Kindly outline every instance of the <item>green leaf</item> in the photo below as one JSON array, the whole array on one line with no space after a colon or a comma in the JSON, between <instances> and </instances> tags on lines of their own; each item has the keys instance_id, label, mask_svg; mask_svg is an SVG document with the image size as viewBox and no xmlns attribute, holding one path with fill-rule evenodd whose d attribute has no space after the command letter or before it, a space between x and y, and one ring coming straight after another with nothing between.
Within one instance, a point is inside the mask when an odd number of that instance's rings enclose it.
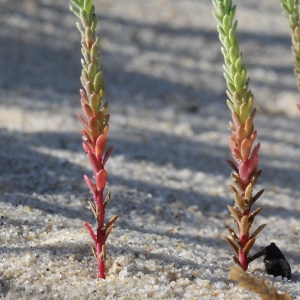
<instances>
[{"instance_id":1,"label":"green leaf","mask_svg":"<svg viewBox=\"0 0 300 300\"><path fill-rule=\"evenodd\" d=\"M84 0L84 3L83 7L84 9L87 13L89 15L91 8L92 4L92 0Z\"/></svg>"},{"instance_id":2,"label":"green leaf","mask_svg":"<svg viewBox=\"0 0 300 300\"><path fill-rule=\"evenodd\" d=\"M229 31L231 27L232 21L232 20L229 15L225 15L223 18L223 23L222 21L223 28L226 34L228 34Z\"/></svg>"},{"instance_id":3,"label":"green leaf","mask_svg":"<svg viewBox=\"0 0 300 300\"><path fill-rule=\"evenodd\" d=\"M92 16L93 17L95 13L95 9L94 5L92 5L90 11L91 20L92 20Z\"/></svg>"},{"instance_id":4,"label":"green leaf","mask_svg":"<svg viewBox=\"0 0 300 300\"><path fill-rule=\"evenodd\" d=\"M223 68L226 73L229 74L230 72L229 68L225 65L223 63Z\"/></svg>"},{"instance_id":5,"label":"green leaf","mask_svg":"<svg viewBox=\"0 0 300 300\"><path fill-rule=\"evenodd\" d=\"M218 6L217 10L220 15L223 16L227 13L226 10L226 9L221 1L218 2Z\"/></svg>"},{"instance_id":6,"label":"green leaf","mask_svg":"<svg viewBox=\"0 0 300 300\"><path fill-rule=\"evenodd\" d=\"M287 16L288 15L291 13L288 6L286 4L282 4L282 8L285 12Z\"/></svg>"},{"instance_id":7,"label":"green leaf","mask_svg":"<svg viewBox=\"0 0 300 300\"><path fill-rule=\"evenodd\" d=\"M90 24L87 16L87 12L84 10L80 10L80 17L81 21L85 28L89 27Z\"/></svg>"},{"instance_id":8,"label":"green leaf","mask_svg":"<svg viewBox=\"0 0 300 300\"><path fill-rule=\"evenodd\" d=\"M80 10L81 8L82 10L82 3L81 5L80 1L76 0L70 0L70 1L73 5L71 6L74 6Z\"/></svg>"},{"instance_id":9,"label":"green leaf","mask_svg":"<svg viewBox=\"0 0 300 300\"><path fill-rule=\"evenodd\" d=\"M230 70L230 77L233 78L234 78L235 75L237 71L234 65L235 64L231 64L229 68Z\"/></svg>"},{"instance_id":10,"label":"green leaf","mask_svg":"<svg viewBox=\"0 0 300 300\"><path fill-rule=\"evenodd\" d=\"M225 57L224 56L224 61L226 65L226 66L230 66L231 64L231 62L229 58Z\"/></svg>"},{"instance_id":11,"label":"green leaf","mask_svg":"<svg viewBox=\"0 0 300 300\"><path fill-rule=\"evenodd\" d=\"M89 101L90 106L94 112L98 112L100 105L100 98L98 94L94 93L90 96Z\"/></svg>"},{"instance_id":12,"label":"green leaf","mask_svg":"<svg viewBox=\"0 0 300 300\"><path fill-rule=\"evenodd\" d=\"M215 18L218 23L222 23L222 16L219 15L215 12L212 13L212 14L214 18Z\"/></svg>"},{"instance_id":13,"label":"green leaf","mask_svg":"<svg viewBox=\"0 0 300 300\"><path fill-rule=\"evenodd\" d=\"M229 55L231 62L235 62L237 60L238 56L239 52L238 54L239 50L238 47L231 47L229 50Z\"/></svg>"},{"instance_id":14,"label":"green leaf","mask_svg":"<svg viewBox=\"0 0 300 300\"><path fill-rule=\"evenodd\" d=\"M242 85L242 89L243 87L244 89L245 81L247 74L246 70L242 70L242 72L240 72L242 83L243 81Z\"/></svg>"},{"instance_id":15,"label":"green leaf","mask_svg":"<svg viewBox=\"0 0 300 300\"><path fill-rule=\"evenodd\" d=\"M85 42L85 35L83 35L82 40L81 47L82 45L82 51L86 51L89 52L89 48L87 46Z\"/></svg>"},{"instance_id":16,"label":"green leaf","mask_svg":"<svg viewBox=\"0 0 300 300\"><path fill-rule=\"evenodd\" d=\"M102 71L98 72L95 76L94 81L94 87L95 93L99 93L100 89L103 88L103 84L104 84L102 76Z\"/></svg>"},{"instance_id":17,"label":"green leaf","mask_svg":"<svg viewBox=\"0 0 300 300\"><path fill-rule=\"evenodd\" d=\"M84 57L86 63L89 64L91 63L91 56L89 52L87 51L82 51L82 53Z\"/></svg>"},{"instance_id":18,"label":"green leaf","mask_svg":"<svg viewBox=\"0 0 300 300\"><path fill-rule=\"evenodd\" d=\"M217 30L219 33L220 34L223 36L226 36L227 35L225 31L224 30L222 25L218 24L217 26Z\"/></svg>"},{"instance_id":19,"label":"green leaf","mask_svg":"<svg viewBox=\"0 0 300 300\"><path fill-rule=\"evenodd\" d=\"M249 110L248 106L246 102L244 102L240 107L240 112L239 114L241 122L244 123L248 117L249 111Z\"/></svg>"},{"instance_id":20,"label":"green leaf","mask_svg":"<svg viewBox=\"0 0 300 300\"><path fill-rule=\"evenodd\" d=\"M226 101L227 105L232 112L236 111L234 106L232 102L229 100Z\"/></svg>"},{"instance_id":21,"label":"green leaf","mask_svg":"<svg viewBox=\"0 0 300 300\"><path fill-rule=\"evenodd\" d=\"M225 92L230 101L232 102L233 95L232 94L232 93L227 90Z\"/></svg>"},{"instance_id":22,"label":"green leaf","mask_svg":"<svg viewBox=\"0 0 300 300\"><path fill-rule=\"evenodd\" d=\"M225 39L226 35L226 34L221 26L219 26L218 30L219 34L219 38L221 42Z\"/></svg>"},{"instance_id":23,"label":"green leaf","mask_svg":"<svg viewBox=\"0 0 300 300\"><path fill-rule=\"evenodd\" d=\"M221 47L221 53L223 54L224 58L227 58L228 57L227 50L223 47ZM227 65L227 64L226 63L226 65Z\"/></svg>"},{"instance_id":24,"label":"green leaf","mask_svg":"<svg viewBox=\"0 0 300 300\"><path fill-rule=\"evenodd\" d=\"M94 79L95 76L97 72L97 67L94 63L90 63L92 64L89 64L88 68L88 72L87 72L89 76L89 77Z\"/></svg>"},{"instance_id":25,"label":"green leaf","mask_svg":"<svg viewBox=\"0 0 300 300\"><path fill-rule=\"evenodd\" d=\"M214 8L217 12L218 8L218 2L215 0L213 0L212 3L214 7ZM213 12L213 15L217 13L215 12Z\"/></svg>"},{"instance_id":26,"label":"green leaf","mask_svg":"<svg viewBox=\"0 0 300 300\"><path fill-rule=\"evenodd\" d=\"M294 0L287 0L287 4L289 11L292 11L294 7Z\"/></svg>"},{"instance_id":27,"label":"green leaf","mask_svg":"<svg viewBox=\"0 0 300 300\"><path fill-rule=\"evenodd\" d=\"M89 48L93 43L93 32L92 32L90 27L86 27L85 32L85 37L86 43L90 45Z\"/></svg>"},{"instance_id":28,"label":"green leaf","mask_svg":"<svg viewBox=\"0 0 300 300\"><path fill-rule=\"evenodd\" d=\"M244 83L243 78L244 80L243 76L240 75L242 74L236 73L234 76L234 85L237 91L237 92L241 92L243 89Z\"/></svg>"},{"instance_id":29,"label":"green leaf","mask_svg":"<svg viewBox=\"0 0 300 300\"><path fill-rule=\"evenodd\" d=\"M232 7L232 1L230 0L224 0L224 5L226 9L226 12L229 13L231 11Z\"/></svg>"},{"instance_id":30,"label":"green leaf","mask_svg":"<svg viewBox=\"0 0 300 300\"><path fill-rule=\"evenodd\" d=\"M238 108L241 106L242 101L240 96L235 90L234 94L233 92L232 101L235 107Z\"/></svg>"},{"instance_id":31,"label":"green leaf","mask_svg":"<svg viewBox=\"0 0 300 300\"><path fill-rule=\"evenodd\" d=\"M248 105L248 109L250 110L252 106L253 101L253 97L250 96L248 99L247 103Z\"/></svg>"},{"instance_id":32,"label":"green leaf","mask_svg":"<svg viewBox=\"0 0 300 300\"><path fill-rule=\"evenodd\" d=\"M229 74L225 73L223 73L223 75L225 79L227 82L227 83L231 83L233 86L233 81L230 76Z\"/></svg>"},{"instance_id":33,"label":"green leaf","mask_svg":"<svg viewBox=\"0 0 300 300\"><path fill-rule=\"evenodd\" d=\"M82 58L81 60L81 64L84 70L88 73L88 66L84 60Z\"/></svg>"},{"instance_id":34,"label":"green leaf","mask_svg":"<svg viewBox=\"0 0 300 300\"><path fill-rule=\"evenodd\" d=\"M74 14L79 18L80 18L80 12L78 8L74 6L70 5L70 11Z\"/></svg>"},{"instance_id":35,"label":"green leaf","mask_svg":"<svg viewBox=\"0 0 300 300\"><path fill-rule=\"evenodd\" d=\"M252 106L252 102L253 104L254 97L251 91L252 90L249 90L246 95L246 101L251 104L249 104L249 110ZM249 81L249 78L248 79Z\"/></svg>"},{"instance_id":36,"label":"green leaf","mask_svg":"<svg viewBox=\"0 0 300 300\"><path fill-rule=\"evenodd\" d=\"M227 82L227 87L229 91L233 94L235 92L235 88L233 83L229 82Z\"/></svg>"},{"instance_id":37,"label":"green leaf","mask_svg":"<svg viewBox=\"0 0 300 300\"><path fill-rule=\"evenodd\" d=\"M231 45L231 43L228 36L227 35L224 39L223 44L226 50L227 48L227 50L230 49Z\"/></svg>"},{"instance_id":38,"label":"green leaf","mask_svg":"<svg viewBox=\"0 0 300 300\"><path fill-rule=\"evenodd\" d=\"M76 22L76 25L78 29L81 34L81 36L84 36L84 30L82 26L79 22Z\"/></svg>"},{"instance_id":39,"label":"green leaf","mask_svg":"<svg viewBox=\"0 0 300 300\"><path fill-rule=\"evenodd\" d=\"M229 30L228 37L229 35L229 40L231 41L231 45L234 45L236 43L236 39L237 39L235 30L232 28Z\"/></svg>"},{"instance_id":40,"label":"green leaf","mask_svg":"<svg viewBox=\"0 0 300 300\"><path fill-rule=\"evenodd\" d=\"M289 19L288 17L289 23L291 27L296 26L296 23L292 15L289 15Z\"/></svg>"},{"instance_id":41,"label":"green leaf","mask_svg":"<svg viewBox=\"0 0 300 300\"><path fill-rule=\"evenodd\" d=\"M88 76L87 72L83 69L82 70L82 75L81 73L82 78L86 84L87 81L88 82L89 79Z\"/></svg>"},{"instance_id":42,"label":"green leaf","mask_svg":"<svg viewBox=\"0 0 300 300\"><path fill-rule=\"evenodd\" d=\"M234 18L236 11L236 5L234 5L231 10L231 14L232 20Z\"/></svg>"},{"instance_id":43,"label":"green leaf","mask_svg":"<svg viewBox=\"0 0 300 300\"><path fill-rule=\"evenodd\" d=\"M98 55L99 52L98 47L98 41L96 40L92 46L90 54L92 60L95 60Z\"/></svg>"},{"instance_id":44,"label":"green leaf","mask_svg":"<svg viewBox=\"0 0 300 300\"><path fill-rule=\"evenodd\" d=\"M295 35L299 41L300 38L300 30L299 26L297 26L294 31Z\"/></svg>"},{"instance_id":45,"label":"green leaf","mask_svg":"<svg viewBox=\"0 0 300 300\"><path fill-rule=\"evenodd\" d=\"M91 28L92 32L95 32L96 30L98 20L97 19L96 15L94 15L91 22Z\"/></svg>"},{"instance_id":46,"label":"green leaf","mask_svg":"<svg viewBox=\"0 0 300 300\"><path fill-rule=\"evenodd\" d=\"M235 66L238 73L242 73L241 72L243 68L242 58L240 57L239 56L235 63Z\"/></svg>"}]
</instances>

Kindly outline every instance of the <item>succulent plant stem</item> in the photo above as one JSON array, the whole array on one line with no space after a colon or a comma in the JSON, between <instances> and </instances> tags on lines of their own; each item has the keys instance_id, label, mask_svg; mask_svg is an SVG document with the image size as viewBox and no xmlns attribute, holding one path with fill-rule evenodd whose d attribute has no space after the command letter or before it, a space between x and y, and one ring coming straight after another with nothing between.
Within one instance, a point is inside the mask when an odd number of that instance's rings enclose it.
<instances>
[{"instance_id":1,"label":"succulent plant stem","mask_svg":"<svg viewBox=\"0 0 300 300\"><path fill-rule=\"evenodd\" d=\"M94 215L96 222L96 233L88 222L83 222L85 226L95 245L91 247L97 264L97 277L105 279L105 266L106 252L105 243L109 234L112 230L117 217L116 215L108 221L105 226L105 208L110 198L110 192L104 199L104 191L107 179L107 173L105 169L105 165L112 151L113 147L106 148L109 116L106 112L108 103L103 101L105 92L100 63L99 38L96 34L97 18L94 12L95 10L91 0L71 0L70 10L80 19L81 23L76 23L78 29L81 34L81 50L83 57L81 61L82 66L81 81L83 87L80 91L82 111L84 116L78 113L77 116L83 127L81 131L83 139L83 148L88 158L93 171L93 180L84 174L84 179L93 197L93 201L87 201Z\"/></svg>"},{"instance_id":2,"label":"succulent plant stem","mask_svg":"<svg viewBox=\"0 0 300 300\"><path fill-rule=\"evenodd\" d=\"M242 53L240 53L238 40L236 35L237 23L234 19L236 9L231 0L213 0L213 4L215 8L213 15L218 22L217 29L219 34L219 38L222 44L221 51L224 57L224 75L227 85L227 89L226 93L228 97L227 103L232 115L232 121L228 122L231 132L229 139L229 145L234 161L229 160L227 161L234 171L231 175L234 185L230 187L234 197L235 202L235 206L227 206L236 223L238 234L233 230L229 229L231 238L225 237L226 241L235 252L234 261L247 270L249 262L253 260L248 254L255 241L256 235L264 228L266 224L260 225L251 235L249 232L255 217L262 209L262 206L251 212L252 205L261 196L263 190L252 196L253 187L261 173L257 168L258 160L259 143L255 145L257 132L254 128L253 120L255 116L256 110L252 108L254 97L249 87L250 80L247 76L247 70L242 59Z\"/></svg>"},{"instance_id":3,"label":"succulent plant stem","mask_svg":"<svg viewBox=\"0 0 300 300\"><path fill-rule=\"evenodd\" d=\"M299 6L299 0L281 0L281 4L283 11L283 13L288 20L291 32L292 48L293 56L294 72L297 82L297 87L300 94L300 29ZM300 112L300 102L298 99L297 103L297 107ZM300 116L299 114L299 118L300 120Z\"/></svg>"}]
</instances>

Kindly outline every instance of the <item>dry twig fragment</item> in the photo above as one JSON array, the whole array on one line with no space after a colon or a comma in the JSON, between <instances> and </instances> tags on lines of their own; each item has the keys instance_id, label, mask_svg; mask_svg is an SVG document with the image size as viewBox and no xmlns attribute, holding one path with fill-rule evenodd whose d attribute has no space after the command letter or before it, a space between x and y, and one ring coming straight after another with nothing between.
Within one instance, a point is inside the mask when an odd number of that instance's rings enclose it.
<instances>
[{"instance_id":1,"label":"dry twig fragment","mask_svg":"<svg viewBox=\"0 0 300 300\"><path fill-rule=\"evenodd\" d=\"M261 298L263 300L292 300L291 296L289 294L285 293L282 294L278 293L275 287L267 283L261 278L258 280L245 272L239 265L235 264L236 265L231 266L228 274L228 278L230 279L238 282L238 286L242 287L251 292L258 294Z\"/></svg>"}]
</instances>

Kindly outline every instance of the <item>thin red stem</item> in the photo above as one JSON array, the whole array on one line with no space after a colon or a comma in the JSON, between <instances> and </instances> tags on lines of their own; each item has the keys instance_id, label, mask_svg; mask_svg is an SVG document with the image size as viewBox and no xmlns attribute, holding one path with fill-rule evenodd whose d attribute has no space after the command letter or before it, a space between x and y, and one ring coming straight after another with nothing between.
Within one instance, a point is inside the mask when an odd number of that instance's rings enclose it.
<instances>
[{"instance_id":1,"label":"thin red stem","mask_svg":"<svg viewBox=\"0 0 300 300\"><path fill-rule=\"evenodd\" d=\"M247 272L248 266L248 260L247 256L245 256L242 250L239 250L238 257L238 259L241 265L245 272L246 270Z\"/></svg>"},{"instance_id":2,"label":"thin red stem","mask_svg":"<svg viewBox=\"0 0 300 300\"><path fill-rule=\"evenodd\" d=\"M103 232L104 222L104 215L105 213L103 203L103 191L97 191L96 200L96 206L97 210L99 213L97 217L97 239L96 248L97 262L98 274L98 278L102 278L105 279L105 256L104 258L105 253L103 253L103 249L105 252L105 233Z\"/></svg>"},{"instance_id":3,"label":"thin red stem","mask_svg":"<svg viewBox=\"0 0 300 300\"><path fill-rule=\"evenodd\" d=\"M97 266L97 277L103 279L105 279L106 278L105 273L105 262L103 261L99 258L98 257Z\"/></svg>"},{"instance_id":4,"label":"thin red stem","mask_svg":"<svg viewBox=\"0 0 300 300\"><path fill-rule=\"evenodd\" d=\"M105 278L105 262L102 251L104 249L103 247L105 243L105 240L103 232L101 228L98 228L97 231L97 241L96 248L97 260L98 278L106 279Z\"/></svg>"}]
</instances>

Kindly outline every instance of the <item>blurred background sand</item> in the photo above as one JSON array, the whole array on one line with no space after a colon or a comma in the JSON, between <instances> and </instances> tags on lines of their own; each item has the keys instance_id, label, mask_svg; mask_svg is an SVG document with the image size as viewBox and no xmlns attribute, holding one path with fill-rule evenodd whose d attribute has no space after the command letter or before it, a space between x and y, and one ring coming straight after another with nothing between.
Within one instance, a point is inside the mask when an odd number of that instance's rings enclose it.
<instances>
[{"instance_id":1,"label":"blurred background sand","mask_svg":"<svg viewBox=\"0 0 300 300\"><path fill-rule=\"evenodd\" d=\"M95 299L148 299L200 299L249 299L249 294L242 292L225 278L233 254L221 238L227 234L226 226L234 226L226 206L233 203L229 188L231 171L224 160L230 158L227 144L230 113L225 103L225 81L222 74L222 58L211 1L193 1L165 0L94 1L99 21L98 27L101 39L102 61L111 117L109 139L115 150L107 166L109 174L108 190L112 190L113 194L107 215L119 214L119 219L108 246L109 283L97 283L97 287L93 287L94 263L88 246L89 238L81 226L83 220L94 222L86 204L89 195L81 176L92 173L81 148L80 125L74 115L80 109L78 90L80 86L80 37L75 25L76 18L69 10L69 3L65 0L39 0L8 1L2 0L0 6L0 208L2 221L0 245L2 294L10 299L52 299L54 286L57 299L67 299L71 292L79 299L94 299L92 288L102 292ZM299 161L300 155L299 124L295 102L298 98L291 60L289 29L278 2L254 0L238 4L237 17L239 21L238 34L241 49L251 80L250 87L255 96L256 117L255 124L261 146L259 166L263 171L256 191L265 187L266 191L258 204L264 206L263 212L258 216L256 225L269 223L256 242L256 250L274 240L283 251L292 265L293 283L275 279L276 287L290 293L297 300L300 276L299 245L300 211ZM253 262L250 272L260 276L264 270L262 261ZM157 292L151 294L152 288L145 285L151 276L157 286ZM22 252L28 255L22 272L18 271ZM32 268L34 255L39 255L37 269ZM145 271L143 265L165 266L163 271L152 266ZM161 245L150 243L162 239ZM68 273L61 279L55 275ZM57 245L65 240L64 248ZM108 285L114 288L116 292L109 291ZM168 287L165 294L158 293ZM128 271L120 273L127 265ZM175 287L170 287L170 282L175 282ZM45 270L51 268L51 276ZM120 268L114 264L119 260Z\"/></svg>"}]
</instances>

